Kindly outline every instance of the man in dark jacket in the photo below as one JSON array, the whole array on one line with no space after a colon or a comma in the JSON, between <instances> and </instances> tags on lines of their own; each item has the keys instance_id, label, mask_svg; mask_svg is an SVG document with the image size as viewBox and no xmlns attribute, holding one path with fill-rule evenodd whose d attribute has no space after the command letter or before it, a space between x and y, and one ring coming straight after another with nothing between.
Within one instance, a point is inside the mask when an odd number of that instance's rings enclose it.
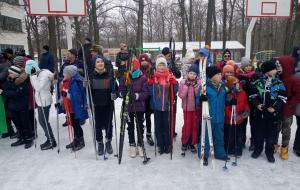
<instances>
[{"instance_id":1,"label":"man in dark jacket","mask_svg":"<svg viewBox=\"0 0 300 190\"><path fill-rule=\"evenodd\" d=\"M123 43L120 44L120 49L121 51L117 54L116 59L116 66L118 69L118 79L119 79L124 76L124 74L128 69L128 67L130 56L129 54L127 45Z\"/></svg>"},{"instance_id":2,"label":"man in dark jacket","mask_svg":"<svg viewBox=\"0 0 300 190\"><path fill-rule=\"evenodd\" d=\"M54 58L53 54L49 51L49 47L48 45L44 45L42 51L42 55L40 60L39 67L41 69L47 69L53 73L54 73L54 69L55 65L54 62Z\"/></svg>"}]
</instances>

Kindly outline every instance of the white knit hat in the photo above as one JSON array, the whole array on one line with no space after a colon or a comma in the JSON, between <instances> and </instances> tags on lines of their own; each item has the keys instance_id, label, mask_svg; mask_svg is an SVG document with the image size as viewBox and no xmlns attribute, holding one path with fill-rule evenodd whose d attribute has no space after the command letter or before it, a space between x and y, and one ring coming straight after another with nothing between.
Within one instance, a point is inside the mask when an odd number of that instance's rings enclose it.
<instances>
[{"instance_id":1,"label":"white knit hat","mask_svg":"<svg viewBox=\"0 0 300 190\"><path fill-rule=\"evenodd\" d=\"M158 55L156 61L156 66L157 68L158 64L165 64L167 67L167 61L163 55Z\"/></svg>"},{"instance_id":2,"label":"white knit hat","mask_svg":"<svg viewBox=\"0 0 300 190\"><path fill-rule=\"evenodd\" d=\"M185 58L188 60L194 59L195 57L195 55L193 51L189 51L188 53L187 51Z\"/></svg>"}]
</instances>

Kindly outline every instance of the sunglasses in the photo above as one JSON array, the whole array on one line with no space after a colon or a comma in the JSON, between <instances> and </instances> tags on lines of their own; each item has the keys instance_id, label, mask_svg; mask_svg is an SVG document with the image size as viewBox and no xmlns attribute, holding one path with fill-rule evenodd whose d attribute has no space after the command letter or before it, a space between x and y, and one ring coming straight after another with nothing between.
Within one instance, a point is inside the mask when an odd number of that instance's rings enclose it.
<instances>
[{"instance_id":1,"label":"sunglasses","mask_svg":"<svg viewBox=\"0 0 300 190\"><path fill-rule=\"evenodd\" d=\"M229 55L224 55L224 57L232 57Z\"/></svg>"}]
</instances>

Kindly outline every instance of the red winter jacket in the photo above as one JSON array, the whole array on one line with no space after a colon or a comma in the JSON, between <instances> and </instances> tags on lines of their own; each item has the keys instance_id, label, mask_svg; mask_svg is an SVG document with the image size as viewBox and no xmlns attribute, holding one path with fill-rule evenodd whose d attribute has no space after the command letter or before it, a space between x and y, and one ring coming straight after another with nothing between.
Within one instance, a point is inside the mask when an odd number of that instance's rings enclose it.
<instances>
[{"instance_id":1,"label":"red winter jacket","mask_svg":"<svg viewBox=\"0 0 300 190\"><path fill-rule=\"evenodd\" d=\"M294 75L294 61L293 57L289 56L283 56L278 59L282 67L282 74L280 78L284 84L284 85L286 89L287 97L288 97L287 102L283 107L282 115L285 117L290 117L294 115L295 113L297 104L300 103L300 80L295 76Z\"/></svg>"},{"instance_id":2,"label":"red winter jacket","mask_svg":"<svg viewBox=\"0 0 300 190\"><path fill-rule=\"evenodd\" d=\"M237 101L236 110L236 124L241 124L244 120L244 119L248 117L250 113L250 108L248 103L248 99L246 94L245 91L241 90L242 91L237 92L236 97ZM225 119L224 123L230 125L232 106L230 105L226 105L225 108ZM233 93L231 93L227 96L231 99L229 100L233 99Z\"/></svg>"}]
</instances>

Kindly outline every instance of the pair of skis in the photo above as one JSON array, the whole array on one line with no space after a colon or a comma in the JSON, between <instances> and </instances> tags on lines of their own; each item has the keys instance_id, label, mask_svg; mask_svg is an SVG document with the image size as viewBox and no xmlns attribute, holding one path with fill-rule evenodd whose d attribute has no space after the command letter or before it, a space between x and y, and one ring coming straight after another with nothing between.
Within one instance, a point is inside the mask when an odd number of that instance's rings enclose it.
<instances>
[{"instance_id":1,"label":"pair of skis","mask_svg":"<svg viewBox=\"0 0 300 190\"><path fill-rule=\"evenodd\" d=\"M201 148L200 161L200 167L202 168L204 164L205 154L204 156L205 149L206 131L207 129L210 149L210 156L212 164L212 168L216 168L215 167L214 159L215 161L214 152L214 147L212 133L211 122L211 118L209 113L209 109L208 100L206 92L206 74L207 62L207 58L206 58L199 61L199 68L201 81L202 87L201 93L202 101L202 116L201 135L201 139L200 144Z\"/></svg>"},{"instance_id":2,"label":"pair of skis","mask_svg":"<svg viewBox=\"0 0 300 190\"><path fill-rule=\"evenodd\" d=\"M134 56L132 51L134 50L130 49L129 50L130 58L128 66L127 70L124 75L124 79L126 88L126 91L122 104L120 118L121 116L121 121L120 134L119 145L118 164L121 164L123 152L124 143L125 131L126 124L130 121L129 114L128 110L129 98L132 92L131 83L132 85L131 76L130 72L131 73ZM133 104L136 124L138 136L138 138L143 139L141 133L139 124L135 107L135 104L133 100ZM143 151L143 155L144 161L143 159L143 164L147 164L150 159L150 158L147 157L145 149L144 144L142 141L141 144Z\"/></svg>"}]
</instances>

